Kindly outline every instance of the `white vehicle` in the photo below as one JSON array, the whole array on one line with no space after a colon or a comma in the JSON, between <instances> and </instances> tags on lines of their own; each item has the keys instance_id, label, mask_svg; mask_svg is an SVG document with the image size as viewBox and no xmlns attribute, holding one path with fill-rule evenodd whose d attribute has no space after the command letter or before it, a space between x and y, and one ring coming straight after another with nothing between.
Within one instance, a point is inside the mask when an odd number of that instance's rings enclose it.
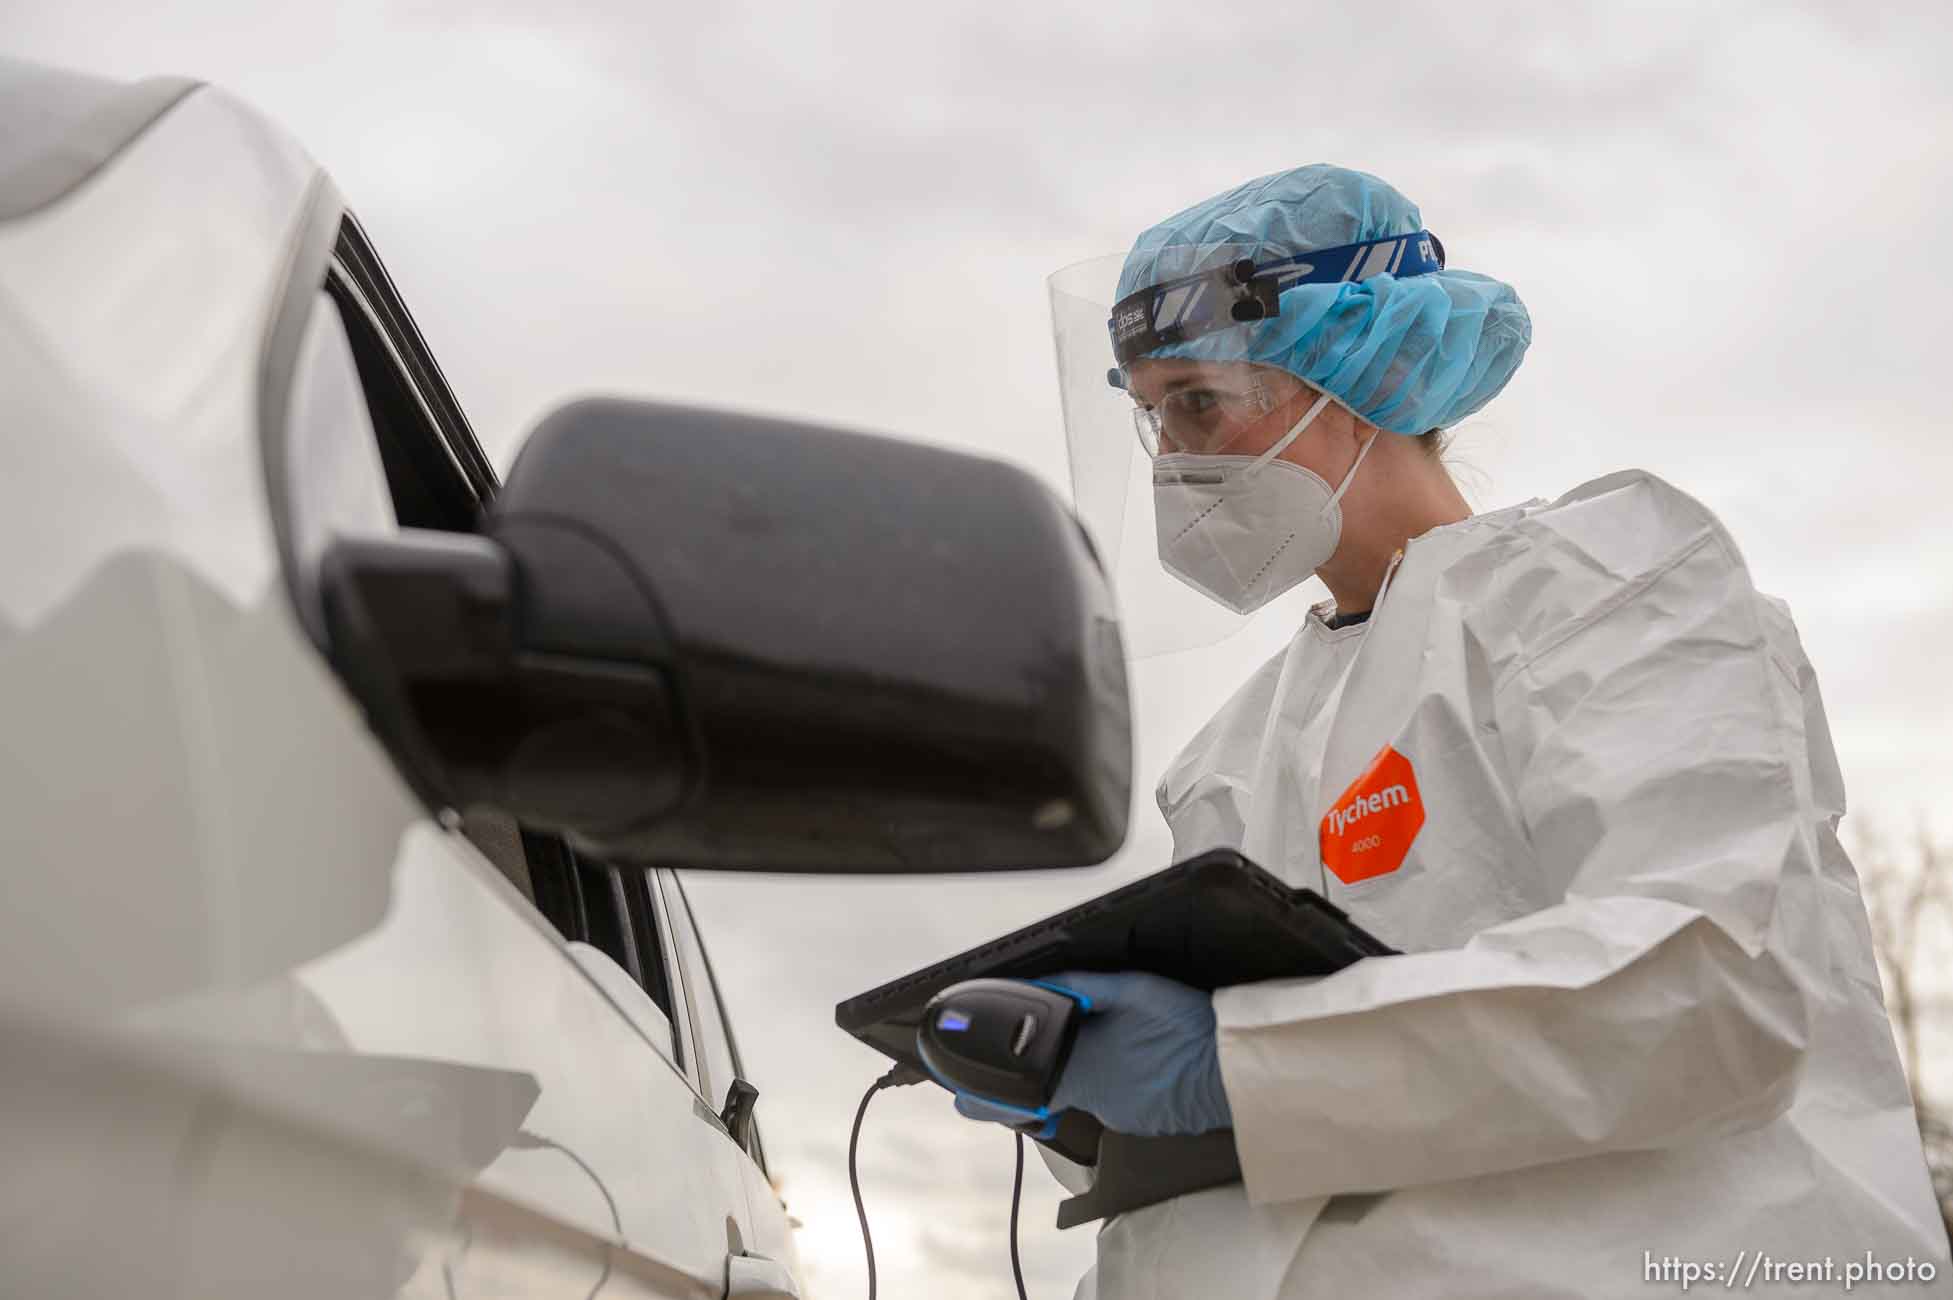
<instances>
[{"instance_id":1,"label":"white vehicle","mask_svg":"<svg viewBox=\"0 0 1953 1300\"><path fill-rule=\"evenodd\" d=\"M17 1296L797 1296L801 1270L711 967L672 866L828 870L1084 864L1107 857L1124 833L1129 749L1121 651L1082 532L1054 498L1022 473L965 455L766 421L622 402L572 405L544 422L501 485L374 252L326 176L281 132L223 92L181 81L126 84L3 61L0 68L0 871L0 1292Z\"/></svg>"}]
</instances>

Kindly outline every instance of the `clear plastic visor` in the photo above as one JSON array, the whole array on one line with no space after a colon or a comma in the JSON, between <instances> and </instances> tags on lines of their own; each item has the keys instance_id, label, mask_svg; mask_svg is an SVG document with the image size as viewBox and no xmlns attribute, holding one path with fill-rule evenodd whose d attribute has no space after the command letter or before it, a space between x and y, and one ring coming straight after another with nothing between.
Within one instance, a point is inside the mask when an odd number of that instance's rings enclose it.
<instances>
[{"instance_id":1,"label":"clear plastic visor","mask_svg":"<svg viewBox=\"0 0 1953 1300\"><path fill-rule=\"evenodd\" d=\"M1127 256L1121 252L1067 266L1048 279L1074 504L1112 577L1129 654L1139 659L1208 646L1265 619L1299 627L1310 604L1323 598L1324 590L1313 577L1248 616L1234 613L1169 573L1160 563L1153 460L1163 454L1258 456L1307 411L1317 394L1283 369L1247 361L1249 325L1212 313L1192 321L1191 357L1135 357L1123 369L1117 362L1109 326ZM1280 254L1257 245L1204 246L1192 271ZM1173 310L1170 294L1155 304Z\"/></svg>"}]
</instances>

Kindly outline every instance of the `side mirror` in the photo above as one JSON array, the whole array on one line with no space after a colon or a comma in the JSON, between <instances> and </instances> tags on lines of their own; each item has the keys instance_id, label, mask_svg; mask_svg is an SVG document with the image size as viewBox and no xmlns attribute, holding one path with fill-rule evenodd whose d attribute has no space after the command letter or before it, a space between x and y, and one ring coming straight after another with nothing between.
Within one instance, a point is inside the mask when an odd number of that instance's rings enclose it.
<instances>
[{"instance_id":1,"label":"side mirror","mask_svg":"<svg viewBox=\"0 0 1953 1300\"><path fill-rule=\"evenodd\" d=\"M804 871L973 870L1091 865L1111 856L1125 837L1132 744L1123 652L1104 577L1080 526L1058 499L1028 474L999 462L911 443L734 414L643 402L587 400L557 410L531 434L476 537L406 531L391 540L341 540L325 556L320 579L335 661L423 796L455 808L486 801L601 856L681 866Z\"/></svg>"}]
</instances>

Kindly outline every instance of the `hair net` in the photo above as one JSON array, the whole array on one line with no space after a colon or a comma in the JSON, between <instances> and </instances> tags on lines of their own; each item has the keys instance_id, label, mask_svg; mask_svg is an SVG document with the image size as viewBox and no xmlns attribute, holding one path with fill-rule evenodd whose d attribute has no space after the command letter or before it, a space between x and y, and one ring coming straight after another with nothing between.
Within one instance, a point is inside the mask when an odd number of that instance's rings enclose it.
<instances>
[{"instance_id":1,"label":"hair net","mask_svg":"<svg viewBox=\"0 0 1953 1300\"><path fill-rule=\"evenodd\" d=\"M1329 394L1367 422L1394 433L1415 434L1455 424L1498 394L1516 370L1532 337L1530 317L1514 289L1496 279L1466 271L1446 269L1400 279L1385 272L1360 281L1295 286L1280 294L1278 316L1156 349L1147 355L1211 361L1243 361L1279 367ZM1141 233L1123 264L1118 296L1232 261L1253 245L1256 258L1291 255L1421 231L1424 223L1416 206L1386 183L1362 172L1317 163L1253 180L1177 214Z\"/></svg>"}]
</instances>

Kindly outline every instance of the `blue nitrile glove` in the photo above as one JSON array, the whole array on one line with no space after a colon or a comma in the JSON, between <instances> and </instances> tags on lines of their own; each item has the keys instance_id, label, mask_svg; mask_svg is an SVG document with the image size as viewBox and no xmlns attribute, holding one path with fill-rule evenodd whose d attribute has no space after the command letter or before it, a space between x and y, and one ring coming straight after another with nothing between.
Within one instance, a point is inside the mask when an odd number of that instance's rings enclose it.
<instances>
[{"instance_id":1,"label":"blue nitrile glove","mask_svg":"<svg viewBox=\"0 0 1953 1300\"><path fill-rule=\"evenodd\" d=\"M1106 974L1069 972L1040 978L1039 982L1084 994L1092 1004L1048 1107L1051 1115L1072 1108L1091 1113L1109 1130L1136 1136L1186 1135L1231 1127L1232 1119L1219 1068L1215 1018L1210 995L1161 976L1135 972ZM1027 1121L1024 1112L988 1104L974 1096L958 1095L955 1108L967 1118L1019 1125Z\"/></svg>"}]
</instances>

